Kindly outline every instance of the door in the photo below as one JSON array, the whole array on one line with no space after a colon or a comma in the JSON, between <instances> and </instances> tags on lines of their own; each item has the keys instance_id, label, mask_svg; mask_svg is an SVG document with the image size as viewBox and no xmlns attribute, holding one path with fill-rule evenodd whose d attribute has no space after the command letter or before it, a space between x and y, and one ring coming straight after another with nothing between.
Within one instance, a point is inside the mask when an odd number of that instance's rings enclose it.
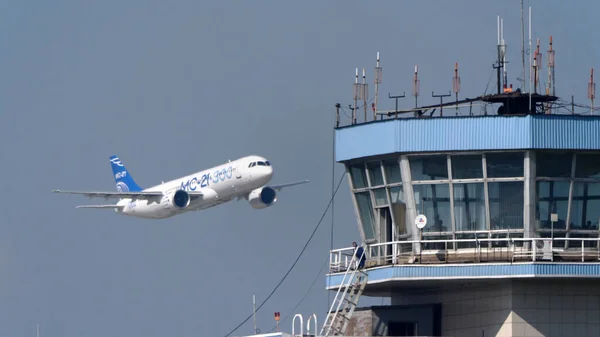
<instances>
[{"instance_id":1,"label":"door","mask_svg":"<svg viewBox=\"0 0 600 337\"><path fill-rule=\"evenodd\" d=\"M416 322L389 322L388 327L388 336L418 336L417 331L417 326Z\"/></svg>"},{"instance_id":2,"label":"door","mask_svg":"<svg viewBox=\"0 0 600 337\"><path fill-rule=\"evenodd\" d=\"M394 231L392 218L390 210L388 206L377 209L378 213L379 237L379 243L385 243L394 241L393 233ZM392 262L392 245L385 245L379 252L384 259L387 264Z\"/></svg>"}]
</instances>

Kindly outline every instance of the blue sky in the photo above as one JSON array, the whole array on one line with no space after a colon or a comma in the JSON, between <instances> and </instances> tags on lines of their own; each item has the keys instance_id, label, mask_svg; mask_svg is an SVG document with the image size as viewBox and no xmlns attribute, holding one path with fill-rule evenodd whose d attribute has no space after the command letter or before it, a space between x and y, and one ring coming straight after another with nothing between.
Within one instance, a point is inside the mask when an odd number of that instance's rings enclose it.
<instances>
[{"instance_id":1,"label":"blue sky","mask_svg":"<svg viewBox=\"0 0 600 337\"><path fill-rule=\"evenodd\" d=\"M389 92L410 94L413 65L419 64L422 104L439 102L428 93L451 91L453 64L459 62L463 98L481 95L492 74L496 40L496 14L503 16L509 55L509 79L517 88L520 74L520 1L383 1L379 2L173 1L56 1L0 2L0 157L3 168L0 225L0 336L33 336L38 323L43 336L223 336L251 313L253 293L259 303L269 294L302 249L331 196L334 103L351 104L354 68L365 68L371 84L376 52L380 52L383 69L380 108L393 108L394 101L385 98ZM110 211L76 210L73 206L90 202L84 198L51 194L51 189L114 190L108 156L118 155L141 186L148 186L249 154L266 155L276 168L274 183L310 178L311 183L283 190L275 206L258 212L242 201L157 222L117 216ZM532 1L534 38L540 37L545 65L548 36L553 34L556 53L557 94L585 104L590 67L599 67L599 33L593 26L600 4L593 1ZM331 215L327 215L315 238L287 280L257 315L258 326L264 333L273 327L273 311L287 316L314 280L330 248ZM341 248L360 238L346 181L336 197L334 247ZM328 307L323 275L298 310L302 314L319 313L319 323ZM233 335L249 334L253 329L251 320ZM413 106L411 97L400 101L401 108ZM291 331L291 319L281 323L284 330ZM335 180L339 179L343 167L337 163Z\"/></svg>"}]
</instances>

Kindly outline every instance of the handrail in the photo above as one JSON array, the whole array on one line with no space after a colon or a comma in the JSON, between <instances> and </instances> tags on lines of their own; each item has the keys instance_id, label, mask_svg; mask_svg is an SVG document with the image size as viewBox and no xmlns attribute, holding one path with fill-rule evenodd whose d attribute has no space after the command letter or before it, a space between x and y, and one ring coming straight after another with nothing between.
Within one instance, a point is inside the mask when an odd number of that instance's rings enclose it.
<instances>
[{"instance_id":1,"label":"handrail","mask_svg":"<svg viewBox=\"0 0 600 337\"><path fill-rule=\"evenodd\" d=\"M555 261L558 256L561 260L570 262L577 261L583 262L600 261L600 238L566 238L562 237L554 238L509 238L446 239L397 241L381 243L365 244L364 249L366 257L366 267L373 267L386 265L452 263L454 261L478 263L482 262L508 262ZM337 273L345 270L355 259L352 255L354 247L334 249L330 251L330 273Z\"/></svg>"}]
</instances>

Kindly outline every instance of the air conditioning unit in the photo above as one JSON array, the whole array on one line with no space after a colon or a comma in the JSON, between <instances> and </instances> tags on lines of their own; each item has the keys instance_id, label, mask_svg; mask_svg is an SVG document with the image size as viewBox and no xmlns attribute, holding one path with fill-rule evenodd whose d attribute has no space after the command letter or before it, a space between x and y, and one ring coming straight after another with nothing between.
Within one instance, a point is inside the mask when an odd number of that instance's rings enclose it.
<instances>
[{"instance_id":1,"label":"air conditioning unit","mask_svg":"<svg viewBox=\"0 0 600 337\"><path fill-rule=\"evenodd\" d=\"M537 257L542 260L551 260L553 259L552 252L552 240L550 239L547 239L543 240L536 240L536 243Z\"/></svg>"}]
</instances>

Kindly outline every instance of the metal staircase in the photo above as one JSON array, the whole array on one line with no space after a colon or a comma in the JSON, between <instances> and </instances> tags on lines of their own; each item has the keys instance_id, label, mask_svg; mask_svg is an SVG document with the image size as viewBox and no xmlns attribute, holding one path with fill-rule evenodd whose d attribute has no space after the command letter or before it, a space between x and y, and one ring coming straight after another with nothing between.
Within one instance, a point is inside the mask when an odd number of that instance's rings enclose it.
<instances>
[{"instance_id":1,"label":"metal staircase","mask_svg":"<svg viewBox=\"0 0 600 337\"><path fill-rule=\"evenodd\" d=\"M344 334L348 324L362 294L367 282L367 275L366 271L358 269L358 262L366 255L366 250L363 250L363 255L357 258L355 254L350 262L341 282L326 319L320 333L320 336L339 336Z\"/></svg>"}]
</instances>

